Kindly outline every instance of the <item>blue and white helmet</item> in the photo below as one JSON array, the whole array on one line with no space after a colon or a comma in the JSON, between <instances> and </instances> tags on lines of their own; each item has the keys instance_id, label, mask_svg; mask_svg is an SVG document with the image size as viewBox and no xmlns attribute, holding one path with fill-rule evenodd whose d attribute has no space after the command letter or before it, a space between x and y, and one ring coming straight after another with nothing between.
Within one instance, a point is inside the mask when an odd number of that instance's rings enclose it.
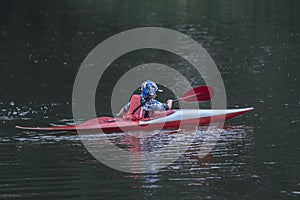
<instances>
[{"instance_id":1,"label":"blue and white helmet","mask_svg":"<svg viewBox=\"0 0 300 200\"><path fill-rule=\"evenodd\" d=\"M153 97L156 92L158 91L158 87L157 86L153 81L148 80L144 82L141 86L142 95L143 97L147 97L148 96Z\"/></svg>"}]
</instances>

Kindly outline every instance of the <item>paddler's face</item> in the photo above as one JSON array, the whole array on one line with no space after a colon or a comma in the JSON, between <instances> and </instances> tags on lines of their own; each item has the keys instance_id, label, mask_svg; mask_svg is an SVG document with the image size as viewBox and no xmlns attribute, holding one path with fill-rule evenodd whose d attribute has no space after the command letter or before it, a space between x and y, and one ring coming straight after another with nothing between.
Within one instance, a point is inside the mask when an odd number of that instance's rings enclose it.
<instances>
[{"instance_id":1,"label":"paddler's face","mask_svg":"<svg viewBox=\"0 0 300 200\"><path fill-rule=\"evenodd\" d=\"M154 100L155 99L157 95L156 92L153 96Z\"/></svg>"}]
</instances>

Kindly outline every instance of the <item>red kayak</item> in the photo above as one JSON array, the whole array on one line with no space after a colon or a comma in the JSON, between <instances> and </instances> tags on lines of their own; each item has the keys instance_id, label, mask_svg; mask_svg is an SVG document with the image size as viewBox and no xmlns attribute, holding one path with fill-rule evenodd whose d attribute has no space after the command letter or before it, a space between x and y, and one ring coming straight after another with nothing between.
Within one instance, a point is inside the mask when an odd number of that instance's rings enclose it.
<instances>
[{"instance_id":1,"label":"red kayak","mask_svg":"<svg viewBox=\"0 0 300 200\"><path fill-rule=\"evenodd\" d=\"M16 126L16 128L24 130L45 131L75 131L77 130L89 132L99 132L110 133L115 132L138 131L152 130L169 129L176 129L184 127L199 126L207 125L211 123L219 123L241 115L254 109L251 106L250 108L230 109L191 109L171 110L162 112L156 115L152 118L150 118L132 121L130 120L125 120L120 118L102 117L94 119L75 125L58 126L48 127L28 127Z\"/></svg>"}]
</instances>

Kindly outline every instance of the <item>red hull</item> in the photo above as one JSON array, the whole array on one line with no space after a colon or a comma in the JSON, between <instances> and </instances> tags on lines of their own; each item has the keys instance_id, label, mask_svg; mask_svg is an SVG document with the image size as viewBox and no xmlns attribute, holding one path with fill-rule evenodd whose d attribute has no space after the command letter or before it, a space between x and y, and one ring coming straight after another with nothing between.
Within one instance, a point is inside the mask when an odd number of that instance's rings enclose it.
<instances>
[{"instance_id":1,"label":"red hull","mask_svg":"<svg viewBox=\"0 0 300 200\"><path fill-rule=\"evenodd\" d=\"M139 121L125 121L121 119L116 119L109 117L102 117L95 119L90 120L78 125L64 126L47 127L43 128L37 127L28 127L16 126L16 128L26 130L31 130L42 131L40 130L49 131L76 131L76 130L84 132L99 132L110 133L115 132L138 131L144 131L166 129L177 129L181 127L200 125L200 126L207 125L211 123L216 123L225 121L243 114L254 109L252 108L248 108L244 109L236 109L231 113L221 114L213 116L180 120L173 120L168 122L164 122L145 124L140 124ZM169 116L173 115L171 112Z\"/></svg>"}]
</instances>

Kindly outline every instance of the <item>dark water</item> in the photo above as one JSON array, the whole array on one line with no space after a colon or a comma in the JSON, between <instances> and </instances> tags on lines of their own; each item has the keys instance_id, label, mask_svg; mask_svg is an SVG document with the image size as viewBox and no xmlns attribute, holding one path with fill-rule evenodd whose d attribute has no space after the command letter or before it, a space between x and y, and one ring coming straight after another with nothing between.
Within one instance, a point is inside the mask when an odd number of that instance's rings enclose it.
<instances>
[{"instance_id":1,"label":"dark water","mask_svg":"<svg viewBox=\"0 0 300 200\"><path fill-rule=\"evenodd\" d=\"M172 199L298 199L300 194L299 150L299 118L300 102L299 90L300 8L299 1L294 0L212 1L113 1L60 1L2 1L0 8L0 189L0 199ZM76 74L82 61L93 48L108 37L126 30L145 26L153 26L169 28L188 35L203 45L214 60L220 70L226 89L228 107L238 107L255 106L254 111L242 117L228 122L224 130L220 130L221 136L215 148L205 157L200 159L197 155L197 150L201 149L201 136L208 133L200 130L194 132L200 139L195 141L187 152L171 165L155 172L144 174L132 174L116 171L100 163L90 155L76 135L50 134L15 130L14 125L47 125L51 123L65 123L72 119L72 89ZM182 59L153 50L130 53L117 60L107 72L101 88L96 94L98 116L111 114L110 106L110 92L116 79L132 66L152 62L157 62L175 66L184 72L194 85L201 84L201 80L186 69L187 65ZM158 136L152 144L144 142L142 148L150 150L161 141ZM124 145L127 141L120 135L112 135L111 139ZM167 141L173 135L166 133L160 133L161 138ZM161 100L168 98L168 94L162 94Z\"/></svg>"}]
</instances>

